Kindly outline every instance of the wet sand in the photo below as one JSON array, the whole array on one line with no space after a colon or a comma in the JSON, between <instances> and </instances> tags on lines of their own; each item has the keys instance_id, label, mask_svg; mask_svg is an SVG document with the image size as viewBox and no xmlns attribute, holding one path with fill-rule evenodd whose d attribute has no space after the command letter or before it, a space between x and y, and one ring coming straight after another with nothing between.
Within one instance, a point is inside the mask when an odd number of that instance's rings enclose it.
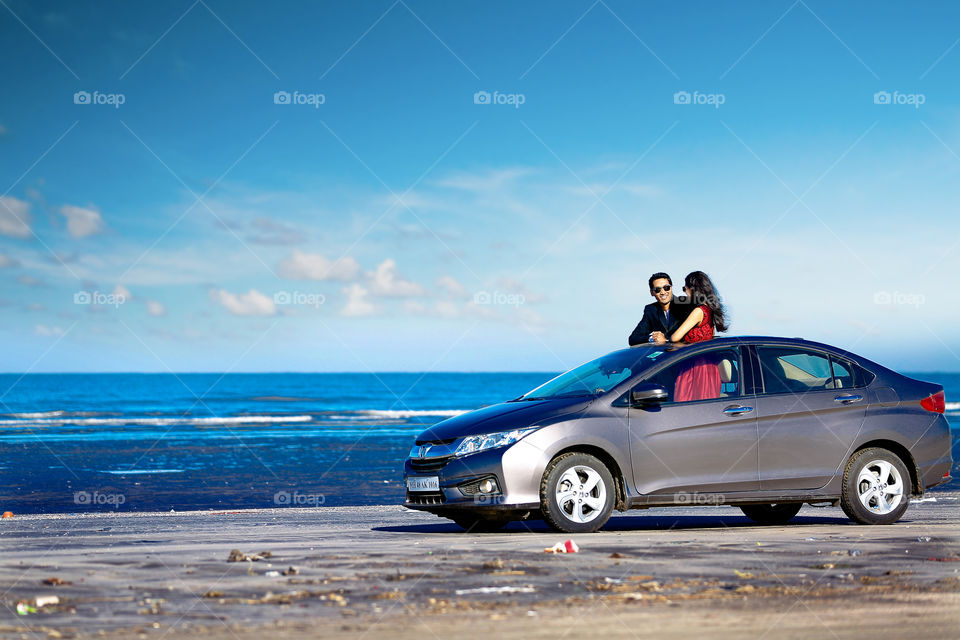
<instances>
[{"instance_id":1,"label":"wet sand","mask_svg":"<svg viewBox=\"0 0 960 640\"><path fill-rule=\"evenodd\" d=\"M125 514L20 516L0 521L1 634L11 637L133 636L234 638L365 637L417 638L597 635L634 638L670 635L680 637L861 637L867 633L924 638L956 637L960 613L960 493L931 491L927 501L912 504L902 522L886 527L855 526L836 508L805 507L789 526L755 526L732 507L708 507L636 511L614 517L601 533L573 537L581 548L580 554L548 555L543 549L569 537L551 531L540 521L513 524L502 534L465 534L449 521L395 506ZM52 597L58 602L37 607L35 599Z\"/></svg>"}]
</instances>

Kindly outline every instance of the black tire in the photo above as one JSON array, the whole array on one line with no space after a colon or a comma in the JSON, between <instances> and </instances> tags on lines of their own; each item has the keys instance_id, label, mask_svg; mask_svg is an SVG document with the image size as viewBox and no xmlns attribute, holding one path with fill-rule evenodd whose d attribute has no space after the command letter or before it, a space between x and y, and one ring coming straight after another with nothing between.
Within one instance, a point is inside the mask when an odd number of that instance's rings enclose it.
<instances>
[{"instance_id":1,"label":"black tire","mask_svg":"<svg viewBox=\"0 0 960 640\"><path fill-rule=\"evenodd\" d=\"M500 531L511 521L508 519L495 519L472 515L460 515L451 518L457 525L464 529L466 533L486 533Z\"/></svg>"},{"instance_id":2,"label":"black tire","mask_svg":"<svg viewBox=\"0 0 960 640\"><path fill-rule=\"evenodd\" d=\"M597 531L607 522L612 512L616 497L616 489L612 474L605 464L595 457L584 453L570 452L556 457L547 467L542 478L540 493L542 515L547 524L557 531L568 533L585 533ZM570 483L573 475L582 482L591 478L590 472L597 474L600 480L584 495L578 495L577 490L584 485L575 486ZM562 505L558 502L557 491L561 481L573 495ZM587 501L597 503L595 508L588 506ZM578 514L583 516L587 521L578 518Z\"/></svg>"},{"instance_id":3,"label":"black tire","mask_svg":"<svg viewBox=\"0 0 960 640\"><path fill-rule=\"evenodd\" d=\"M860 450L852 455L844 469L841 500L841 506L845 514L852 520L861 524L892 524L902 517L908 506L912 488L912 482L908 469L900 457L885 449L877 447ZM875 476L875 480L863 478L867 474ZM883 495L883 501L878 497Z\"/></svg>"},{"instance_id":4,"label":"black tire","mask_svg":"<svg viewBox=\"0 0 960 640\"><path fill-rule=\"evenodd\" d=\"M785 524L791 520L801 509L803 503L784 503L779 504L743 505L739 507L746 517L759 524L770 525L780 525Z\"/></svg>"}]
</instances>

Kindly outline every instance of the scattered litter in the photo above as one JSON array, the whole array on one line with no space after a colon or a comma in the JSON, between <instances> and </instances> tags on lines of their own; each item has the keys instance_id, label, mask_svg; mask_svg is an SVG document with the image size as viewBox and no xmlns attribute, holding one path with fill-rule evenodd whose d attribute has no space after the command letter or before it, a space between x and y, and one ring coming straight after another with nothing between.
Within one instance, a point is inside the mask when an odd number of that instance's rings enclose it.
<instances>
[{"instance_id":1,"label":"scattered litter","mask_svg":"<svg viewBox=\"0 0 960 640\"><path fill-rule=\"evenodd\" d=\"M576 553L580 551L579 546L571 539L569 539L564 542L558 542L553 547L545 548L543 552L550 553Z\"/></svg>"},{"instance_id":2,"label":"scattered litter","mask_svg":"<svg viewBox=\"0 0 960 640\"><path fill-rule=\"evenodd\" d=\"M604 581L609 584L620 584L624 582L624 580L614 578L606 577L605 576Z\"/></svg>"},{"instance_id":3,"label":"scattered litter","mask_svg":"<svg viewBox=\"0 0 960 640\"><path fill-rule=\"evenodd\" d=\"M25 601L18 602L16 608L18 615L27 615L35 613L40 609L46 606L55 605L60 602L59 597L54 595L48 596L39 596L35 598L32 604Z\"/></svg>"},{"instance_id":4,"label":"scattered litter","mask_svg":"<svg viewBox=\"0 0 960 640\"><path fill-rule=\"evenodd\" d=\"M923 498L914 500L910 500L910 504L915 504L927 502L936 502L938 498L934 497L925 497L927 498Z\"/></svg>"},{"instance_id":5,"label":"scattered litter","mask_svg":"<svg viewBox=\"0 0 960 640\"><path fill-rule=\"evenodd\" d=\"M917 538L918 543L919 542L930 542L932 538L929 536L921 536Z\"/></svg>"},{"instance_id":6,"label":"scattered litter","mask_svg":"<svg viewBox=\"0 0 960 640\"><path fill-rule=\"evenodd\" d=\"M960 562L960 557L929 557L925 560L929 561L944 562Z\"/></svg>"},{"instance_id":7,"label":"scattered litter","mask_svg":"<svg viewBox=\"0 0 960 640\"><path fill-rule=\"evenodd\" d=\"M265 577L278 577L281 575L279 571L273 570L265 572Z\"/></svg>"},{"instance_id":8,"label":"scattered litter","mask_svg":"<svg viewBox=\"0 0 960 640\"><path fill-rule=\"evenodd\" d=\"M295 566L291 566L282 572L283 575L288 576L293 575L297 575L299 572L298 568L294 567Z\"/></svg>"},{"instance_id":9,"label":"scattered litter","mask_svg":"<svg viewBox=\"0 0 960 640\"><path fill-rule=\"evenodd\" d=\"M2 518L11 518L13 517L13 513L10 511L6 511L2 513Z\"/></svg>"},{"instance_id":10,"label":"scattered litter","mask_svg":"<svg viewBox=\"0 0 960 640\"><path fill-rule=\"evenodd\" d=\"M752 573L748 572L743 572L738 570L734 570L734 573L740 578L745 579L749 579L754 577Z\"/></svg>"},{"instance_id":11,"label":"scattered litter","mask_svg":"<svg viewBox=\"0 0 960 640\"><path fill-rule=\"evenodd\" d=\"M858 549L848 550L848 555L856 557L856 556L860 556L862 555L862 551Z\"/></svg>"},{"instance_id":12,"label":"scattered litter","mask_svg":"<svg viewBox=\"0 0 960 640\"><path fill-rule=\"evenodd\" d=\"M459 589L455 591L455 595L488 594L499 594L522 593L535 593L535 588L531 586L515 587L517 586L490 586L486 587L463 589Z\"/></svg>"},{"instance_id":13,"label":"scattered litter","mask_svg":"<svg viewBox=\"0 0 960 640\"><path fill-rule=\"evenodd\" d=\"M50 577L43 580L43 584L51 586L56 586L69 585L73 583L62 579L58 577Z\"/></svg>"},{"instance_id":14,"label":"scattered litter","mask_svg":"<svg viewBox=\"0 0 960 640\"><path fill-rule=\"evenodd\" d=\"M808 537L804 539L807 541L818 541L822 540L820 538L812 537Z\"/></svg>"},{"instance_id":15,"label":"scattered litter","mask_svg":"<svg viewBox=\"0 0 960 640\"><path fill-rule=\"evenodd\" d=\"M230 551L227 561L228 562L259 561L259 560L271 558L273 554L269 551L262 551L258 553L247 555L237 549L234 549Z\"/></svg>"},{"instance_id":16,"label":"scattered litter","mask_svg":"<svg viewBox=\"0 0 960 640\"><path fill-rule=\"evenodd\" d=\"M626 557L618 552L614 552L610 554L609 558L617 559L621 559Z\"/></svg>"}]
</instances>

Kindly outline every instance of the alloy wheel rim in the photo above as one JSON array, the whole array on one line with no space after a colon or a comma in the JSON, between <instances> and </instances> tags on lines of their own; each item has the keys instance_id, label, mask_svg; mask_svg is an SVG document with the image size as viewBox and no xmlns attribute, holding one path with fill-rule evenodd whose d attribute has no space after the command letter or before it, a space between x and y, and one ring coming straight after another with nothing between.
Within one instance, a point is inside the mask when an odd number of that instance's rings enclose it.
<instances>
[{"instance_id":1,"label":"alloy wheel rim","mask_svg":"<svg viewBox=\"0 0 960 640\"><path fill-rule=\"evenodd\" d=\"M876 459L861 467L857 482L859 498L862 505L870 511L880 515L889 514L899 506L903 499L903 484L901 474L893 464L884 460Z\"/></svg>"},{"instance_id":2,"label":"alloy wheel rim","mask_svg":"<svg viewBox=\"0 0 960 640\"><path fill-rule=\"evenodd\" d=\"M587 523L598 517L602 512L606 503L607 489L599 473L591 467L584 465L577 465L563 472L557 483L555 491L555 500L560 510L568 520L579 523Z\"/></svg>"}]
</instances>

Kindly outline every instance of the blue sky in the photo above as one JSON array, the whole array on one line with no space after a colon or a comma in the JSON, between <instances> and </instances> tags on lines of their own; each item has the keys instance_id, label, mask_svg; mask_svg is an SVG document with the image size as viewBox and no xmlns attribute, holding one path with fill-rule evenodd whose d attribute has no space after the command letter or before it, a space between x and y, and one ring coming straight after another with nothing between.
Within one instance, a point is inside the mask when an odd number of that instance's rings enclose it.
<instances>
[{"instance_id":1,"label":"blue sky","mask_svg":"<svg viewBox=\"0 0 960 640\"><path fill-rule=\"evenodd\" d=\"M955 275L960 267L957 202L960 189L960 5L872 2L596 3L398 2L331 3L173 2L32 3L6 0L0 11L0 55L7 61L0 113L0 330L4 371L208 371L561 370L622 345L648 300L646 278L663 269L678 279L695 268L712 275L731 313L732 333L800 336L826 341L905 370L960 371Z\"/></svg>"}]
</instances>

